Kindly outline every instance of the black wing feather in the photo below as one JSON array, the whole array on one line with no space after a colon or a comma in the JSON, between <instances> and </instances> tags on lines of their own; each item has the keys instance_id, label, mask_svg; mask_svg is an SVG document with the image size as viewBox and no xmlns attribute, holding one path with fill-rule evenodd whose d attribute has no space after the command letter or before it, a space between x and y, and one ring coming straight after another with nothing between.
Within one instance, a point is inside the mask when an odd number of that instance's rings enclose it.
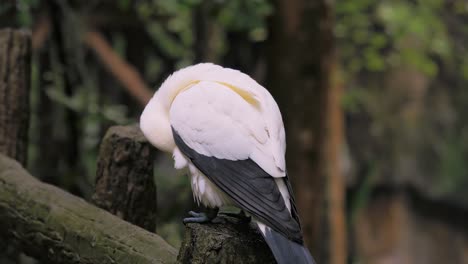
<instances>
[{"instance_id":1,"label":"black wing feather","mask_svg":"<svg viewBox=\"0 0 468 264\"><path fill-rule=\"evenodd\" d=\"M287 174L286 177L283 178L288 190L290 196L291 212L291 213L293 217L297 222L299 226L300 230L301 229L301 225L297 209L295 201L294 195L291 184L289 180L289 176Z\"/></svg>"},{"instance_id":2,"label":"black wing feather","mask_svg":"<svg viewBox=\"0 0 468 264\"><path fill-rule=\"evenodd\" d=\"M291 199L292 217L285 204L274 178L267 173L251 159L233 161L225 159L219 159L203 155L190 148L182 139L176 131L172 129L175 142L182 153L189 158L194 165L219 188L223 191L241 208L263 222L271 228L289 239L298 243L303 244L303 242L300 225L298 221L296 208L294 204L294 198ZM285 176L286 183L292 198L289 182Z\"/></svg>"}]
</instances>

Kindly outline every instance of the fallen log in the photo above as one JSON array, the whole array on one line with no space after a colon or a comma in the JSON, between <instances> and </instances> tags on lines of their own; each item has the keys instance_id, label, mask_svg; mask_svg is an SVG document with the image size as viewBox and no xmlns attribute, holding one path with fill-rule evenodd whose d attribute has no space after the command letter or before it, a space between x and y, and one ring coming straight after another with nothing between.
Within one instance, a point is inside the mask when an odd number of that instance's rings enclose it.
<instances>
[{"instance_id":1,"label":"fallen log","mask_svg":"<svg viewBox=\"0 0 468 264\"><path fill-rule=\"evenodd\" d=\"M51 185L45 184L34 178L17 162L0 153L0 240L7 241L27 254L48 263L175 263L177 251L158 236L124 221L109 213L90 204L85 201Z\"/></svg>"}]
</instances>

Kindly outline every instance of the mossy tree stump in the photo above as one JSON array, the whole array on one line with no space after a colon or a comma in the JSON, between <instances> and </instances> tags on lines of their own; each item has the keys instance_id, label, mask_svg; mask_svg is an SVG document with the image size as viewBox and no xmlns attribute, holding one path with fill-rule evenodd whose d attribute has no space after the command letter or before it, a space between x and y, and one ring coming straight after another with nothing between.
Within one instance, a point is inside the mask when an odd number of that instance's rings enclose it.
<instances>
[{"instance_id":1,"label":"mossy tree stump","mask_svg":"<svg viewBox=\"0 0 468 264\"><path fill-rule=\"evenodd\" d=\"M139 226L151 232L155 232L157 208L156 189L153 173L153 166L155 155L155 150L145 138L137 126L112 126L107 132L101 144L97 166L96 188L92 200L94 204L129 222Z\"/></svg>"},{"instance_id":2,"label":"mossy tree stump","mask_svg":"<svg viewBox=\"0 0 468 264\"><path fill-rule=\"evenodd\" d=\"M224 223L194 224L196 223L187 224L185 230L185 236L177 258L178 263L187 264L205 264L214 263L235 264L239 263L248 264L263 264L276 263L268 246L262 236L252 224L243 223L239 223L234 219L230 217L222 217Z\"/></svg>"}]
</instances>

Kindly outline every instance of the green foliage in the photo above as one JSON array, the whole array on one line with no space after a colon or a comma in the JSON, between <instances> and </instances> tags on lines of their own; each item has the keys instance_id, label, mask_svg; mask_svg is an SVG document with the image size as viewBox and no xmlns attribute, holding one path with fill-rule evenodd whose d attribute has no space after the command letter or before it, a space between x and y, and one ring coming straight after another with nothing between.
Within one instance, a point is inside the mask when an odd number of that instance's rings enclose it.
<instances>
[{"instance_id":1,"label":"green foliage","mask_svg":"<svg viewBox=\"0 0 468 264\"><path fill-rule=\"evenodd\" d=\"M129 10L129 9L131 5L131 0L118 0L117 2L118 6L121 10L125 11Z\"/></svg>"},{"instance_id":2,"label":"green foliage","mask_svg":"<svg viewBox=\"0 0 468 264\"><path fill-rule=\"evenodd\" d=\"M464 192L466 190L463 190L468 181L465 180L466 175L468 175L468 165L466 162L465 158L467 155L468 146L459 143L459 138L455 138L444 143L441 150L439 154L441 159L438 174L446 177L439 177L436 186L436 191L441 195L445 196L450 195L456 191ZM464 185L460 185L463 181Z\"/></svg>"},{"instance_id":3,"label":"green foliage","mask_svg":"<svg viewBox=\"0 0 468 264\"><path fill-rule=\"evenodd\" d=\"M437 66L429 56L434 55L447 59L450 55L450 44L447 35L447 30L443 21L438 12L441 7L440 1L430 1L413 5L406 2L392 1L394 2L386 2L378 7L377 12L381 20L386 26L387 31L394 39L394 47L401 55L402 63L410 64L430 76L434 76L437 72Z\"/></svg>"},{"instance_id":4,"label":"green foliage","mask_svg":"<svg viewBox=\"0 0 468 264\"><path fill-rule=\"evenodd\" d=\"M146 30L151 37L155 45L161 49L166 55L175 60L179 66L189 65L193 59L192 47L194 42L192 23L193 24L192 11L200 2L196 1L178 0L176 1L139 1L135 7L136 11L143 21Z\"/></svg>"},{"instance_id":5,"label":"green foliage","mask_svg":"<svg viewBox=\"0 0 468 264\"><path fill-rule=\"evenodd\" d=\"M368 93L364 90L366 89L359 88L355 88L348 91L345 96L342 97L341 102L342 107L348 111L354 113L362 111L366 103L366 100L370 100L368 98Z\"/></svg>"},{"instance_id":6,"label":"green foliage","mask_svg":"<svg viewBox=\"0 0 468 264\"><path fill-rule=\"evenodd\" d=\"M446 197L454 197L465 196L464 201L468 205L468 198L461 189L468 187L466 177L468 167L462 162L468 158L468 138L464 124L468 122L466 111L466 103L468 99L468 50L464 44L468 41L468 27L465 22L468 12L465 1L458 0L449 3L442 0L384 0L378 1L366 0L336 1L337 21L335 31L338 43L338 50L347 82L347 90L341 102L350 115L364 115L369 121L368 128L371 142L387 152L377 154L365 161L381 165L380 174L400 173L398 167L416 166L410 171L421 173L408 181L423 179L429 193ZM404 77L396 82L402 87L396 87L389 76Z\"/></svg>"},{"instance_id":7,"label":"green foliage","mask_svg":"<svg viewBox=\"0 0 468 264\"><path fill-rule=\"evenodd\" d=\"M33 22L33 18L32 9L36 8L39 4L40 0L17 0L16 3L18 24L23 27L29 27L31 26Z\"/></svg>"},{"instance_id":8,"label":"green foliage","mask_svg":"<svg viewBox=\"0 0 468 264\"><path fill-rule=\"evenodd\" d=\"M264 41L267 35L266 26L266 18L273 13L273 9L272 5L269 1L263 0L246 1L238 0L236 1L222 1L222 5L219 6L219 11L216 19L228 30L241 31L248 31L251 39L255 41Z\"/></svg>"},{"instance_id":9,"label":"green foliage","mask_svg":"<svg viewBox=\"0 0 468 264\"><path fill-rule=\"evenodd\" d=\"M152 38L155 45L162 49L165 54L176 60L179 67L188 65L192 63L194 59L193 49L195 42L194 22L196 9L204 9L206 17L203 18L215 29L210 31L212 41L218 42L213 45L218 50L212 50L213 54L221 55L222 53L229 44L226 39L226 32L231 31L249 32L248 33L252 41L263 41L267 38L266 19L273 12L272 4L268 0L242 0L226 1L178 0L176 1L139 1L136 5L135 9L144 22L147 31Z\"/></svg>"},{"instance_id":10,"label":"green foliage","mask_svg":"<svg viewBox=\"0 0 468 264\"><path fill-rule=\"evenodd\" d=\"M440 12L443 2L437 0L412 2L400 0L395 1L389 0L378 1L362 0L337 2L337 22L335 31L346 70L351 74L363 71L376 72L382 72L388 69L409 65L418 69L430 76L436 76L438 68L432 57L435 56L446 59L452 55L446 27Z\"/></svg>"},{"instance_id":11,"label":"green foliage","mask_svg":"<svg viewBox=\"0 0 468 264\"><path fill-rule=\"evenodd\" d=\"M366 207L367 204L371 197L372 189L373 189L378 172L376 164L368 164L369 169L360 185L357 190L351 202L349 212L348 220L350 225L354 224L358 215L359 211L360 210Z\"/></svg>"}]
</instances>

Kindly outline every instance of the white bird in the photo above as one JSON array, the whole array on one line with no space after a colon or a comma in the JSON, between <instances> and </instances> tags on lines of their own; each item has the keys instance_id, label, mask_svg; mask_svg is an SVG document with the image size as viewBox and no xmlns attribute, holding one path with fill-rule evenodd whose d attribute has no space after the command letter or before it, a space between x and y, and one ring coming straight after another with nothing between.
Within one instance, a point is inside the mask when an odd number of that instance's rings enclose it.
<instances>
[{"instance_id":1,"label":"white bird","mask_svg":"<svg viewBox=\"0 0 468 264\"><path fill-rule=\"evenodd\" d=\"M278 263L314 263L309 251L304 247L300 223L290 183L286 172L285 155L285 131L280 111L275 101L268 91L247 75L239 71L208 63L202 63L179 70L167 78L144 109L140 119L140 126L143 133L154 146L164 151L172 153L177 170L188 166L190 172L192 189L195 199L207 207L217 209L223 206L232 205L240 208L253 218L273 253ZM208 215L191 212L192 217L184 219L184 222L200 222L212 220L216 215Z\"/></svg>"}]
</instances>

